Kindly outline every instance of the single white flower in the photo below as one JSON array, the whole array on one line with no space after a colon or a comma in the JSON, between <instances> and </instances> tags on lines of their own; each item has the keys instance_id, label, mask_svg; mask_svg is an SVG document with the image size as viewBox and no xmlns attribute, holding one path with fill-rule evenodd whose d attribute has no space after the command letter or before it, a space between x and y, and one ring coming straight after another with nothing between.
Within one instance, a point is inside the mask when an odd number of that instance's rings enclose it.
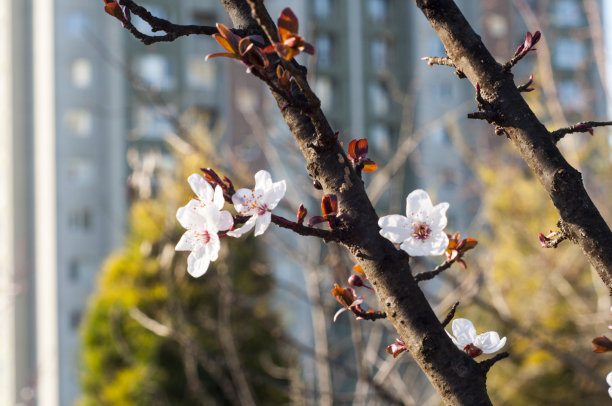
<instances>
[{"instance_id":1,"label":"single white flower","mask_svg":"<svg viewBox=\"0 0 612 406\"><path fill-rule=\"evenodd\" d=\"M450 338L459 349L464 351L470 356L475 357L483 353L488 354L493 353L501 349L506 344L506 337L500 339L498 333L493 331L477 335L473 324L470 320L462 318L453 319L452 327L453 335L447 332Z\"/></svg>"},{"instance_id":2,"label":"single white flower","mask_svg":"<svg viewBox=\"0 0 612 406\"><path fill-rule=\"evenodd\" d=\"M610 397L612 397L612 372L611 372L607 374L606 380L609 386L611 386L608 390Z\"/></svg>"},{"instance_id":3,"label":"single white flower","mask_svg":"<svg viewBox=\"0 0 612 406\"><path fill-rule=\"evenodd\" d=\"M395 215L382 216L377 223L381 227L380 234L396 244L401 244L400 248L407 252L410 256L441 255L445 252L449 242L447 234L443 231L447 224L446 211L450 205L445 202L433 206L429 196L423 189L417 189L409 194L406 199L407 204L406 211L407 216Z\"/></svg>"},{"instance_id":4,"label":"single white flower","mask_svg":"<svg viewBox=\"0 0 612 406\"><path fill-rule=\"evenodd\" d=\"M271 221L271 212L283 197L286 191L286 184L284 180L277 182L272 182L270 173L264 170L261 170L255 174L255 187L252 189L240 189L231 197L236 210L241 216L251 216L241 228L227 232L227 234L234 237L239 237L255 227L255 236L263 234L268 227Z\"/></svg>"},{"instance_id":5,"label":"single white flower","mask_svg":"<svg viewBox=\"0 0 612 406\"><path fill-rule=\"evenodd\" d=\"M216 261L220 247L218 232L230 229L234 223L231 213L222 210L224 203L223 191L218 184L214 190L199 174L193 174L187 179L199 199L193 199L185 206L178 209L176 216L181 225L187 230L174 248L178 251L191 251L188 260L188 273L195 277L203 275L207 270L211 261Z\"/></svg>"}]
</instances>

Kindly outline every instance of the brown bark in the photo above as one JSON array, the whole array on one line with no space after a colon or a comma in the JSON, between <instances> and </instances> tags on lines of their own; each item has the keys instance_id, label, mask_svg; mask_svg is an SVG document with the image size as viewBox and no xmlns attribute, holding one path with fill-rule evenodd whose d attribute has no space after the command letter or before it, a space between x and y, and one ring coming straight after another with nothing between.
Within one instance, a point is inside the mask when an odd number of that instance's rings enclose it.
<instances>
[{"instance_id":1,"label":"brown bark","mask_svg":"<svg viewBox=\"0 0 612 406\"><path fill-rule=\"evenodd\" d=\"M366 194L363 183L352 168L319 107L311 105L309 109L287 108L289 102L284 95L270 88L280 108L284 107L282 113L305 159L310 175L321 183L324 193L337 194L340 213L348 214L348 219L340 225L341 244L347 248L360 263L374 287L385 312L413 357L423 370L446 403L456 405L491 405L486 390L486 374L478 363L453 345L413 277L411 272L407 254L396 249L392 243L379 235L378 217ZM245 0L221 0L236 27L250 32L261 31L251 14ZM294 72L304 72L299 66ZM268 16L259 17L264 20L270 20ZM298 79L305 82L305 75Z\"/></svg>"},{"instance_id":2,"label":"brown bark","mask_svg":"<svg viewBox=\"0 0 612 406\"><path fill-rule=\"evenodd\" d=\"M493 118L492 123L504 130L545 189L559 212L561 219L561 227L571 241L580 247L587 259L596 270L607 287L612 291L612 233L587 193L583 184L581 174L566 161L554 143L550 133L538 119L522 97L513 80L513 75L509 72L504 72L501 65L497 63L482 42L480 38L472 29L452 0L414 0L444 44L448 55L459 70L463 72L471 83L480 85L481 93L487 104L486 111Z\"/></svg>"}]
</instances>

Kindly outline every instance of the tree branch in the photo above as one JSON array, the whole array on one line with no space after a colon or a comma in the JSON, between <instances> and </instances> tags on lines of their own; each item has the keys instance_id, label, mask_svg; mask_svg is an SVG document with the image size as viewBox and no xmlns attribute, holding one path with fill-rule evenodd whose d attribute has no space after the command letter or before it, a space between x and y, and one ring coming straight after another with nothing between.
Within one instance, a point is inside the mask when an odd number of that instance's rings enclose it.
<instances>
[{"instance_id":1,"label":"tree branch","mask_svg":"<svg viewBox=\"0 0 612 406\"><path fill-rule=\"evenodd\" d=\"M376 291L379 301L384 304L387 317L397 331L410 353L426 374L444 401L450 404L491 405L486 391L485 376L477 363L462 352L452 343L411 274L408 255L379 234L378 217L366 193L363 185L334 136L334 132L320 109L316 107L306 115L295 109L285 109L281 112L305 159L307 169L314 180L319 181L325 194L335 194L338 199L338 212L347 216L342 225L343 231L341 242L357 259ZM251 10L245 0L221 0L236 27L263 32L251 15ZM286 95L280 94L271 89L280 110L287 103ZM296 71L306 81L302 68Z\"/></svg>"},{"instance_id":2,"label":"tree branch","mask_svg":"<svg viewBox=\"0 0 612 406\"><path fill-rule=\"evenodd\" d=\"M417 283L423 281L432 279L439 274L446 270L450 268L454 261L447 260L429 271L419 273L414 276L414 278Z\"/></svg>"},{"instance_id":3,"label":"tree branch","mask_svg":"<svg viewBox=\"0 0 612 406\"><path fill-rule=\"evenodd\" d=\"M129 30L132 35L143 42L146 46L159 42L171 42L180 37L192 35L205 35L209 36L218 33L217 27L194 25L182 25L174 24L167 20L154 16L145 8L137 4L131 0L119 0L120 4L130 10L131 13L139 17L150 25L153 32L164 31L166 35L153 36L147 35L137 30L131 22L124 23L125 28ZM236 34L240 36L245 36L246 32L239 30L231 30Z\"/></svg>"},{"instance_id":4,"label":"tree branch","mask_svg":"<svg viewBox=\"0 0 612 406\"><path fill-rule=\"evenodd\" d=\"M441 323L443 327L446 327L454 317L455 315L456 310L458 307L460 303L461 302L455 302L448 313L445 318Z\"/></svg>"},{"instance_id":5,"label":"tree branch","mask_svg":"<svg viewBox=\"0 0 612 406\"><path fill-rule=\"evenodd\" d=\"M612 125L612 121L597 122L595 121L587 121L578 123L569 127L559 129L552 132L550 134L554 143L556 143L566 135L571 133L582 132L588 132L593 136L593 128L596 127L607 126Z\"/></svg>"},{"instance_id":6,"label":"tree branch","mask_svg":"<svg viewBox=\"0 0 612 406\"><path fill-rule=\"evenodd\" d=\"M426 61L429 66L433 68L433 65L442 65L452 67L456 69L455 74L460 78L465 78L466 76L459 70L457 68L453 61L448 57L433 57L425 56L420 59Z\"/></svg>"},{"instance_id":7,"label":"tree branch","mask_svg":"<svg viewBox=\"0 0 612 406\"><path fill-rule=\"evenodd\" d=\"M484 373L486 374L494 364L503 359L509 357L510 354L507 352L497 353L494 357L480 362L479 364L481 367Z\"/></svg>"},{"instance_id":8,"label":"tree branch","mask_svg":"<svg viewBox=\"0 0 612 406\"><path fill-rule=\"evenodd\" d=\"M452 0L415 0L417 5L422 11L443 42L449 56L473 84L479 83L483 96L495 111L505 118L502 122L496 123L508 136L519 151L546 191L559 212L570 240L581 248L586 258L596 270L608 288L612 291L612 232L591 200L584 187L580 173L567 162L555 145L550 134L529 107L516 87L511 74L498 64L486 48L479 37L472 29Z\"/></svg>"}]
</instances>

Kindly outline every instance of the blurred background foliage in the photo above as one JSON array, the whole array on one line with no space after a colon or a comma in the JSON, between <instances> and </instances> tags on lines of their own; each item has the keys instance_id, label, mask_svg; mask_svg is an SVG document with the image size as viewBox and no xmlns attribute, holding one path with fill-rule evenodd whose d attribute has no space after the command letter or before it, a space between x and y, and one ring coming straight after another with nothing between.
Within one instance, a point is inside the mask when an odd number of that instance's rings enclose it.
<instances>
[{"instance_id":1,"label":"blurred background foliage","mask_svg":"<svg viewBox=\"0 0 612 406\"><path fill-rule=\"evenodd\" d=\"M82 375L83 395L78 405L184 405L245 404L249 398L257 404L282 404L288 401L289 383L286 378L272 372L283 371L295 361L293 356L280 338L281 325L277 314L270 302L271 275L265 261L265 253L253 237L239 240L223 238L220 257L202 278L194 279L186 273L187 252L174 252L174 246L183 232L175 218L176 208L185 204L194 195L185 179L197 168L207 166L207 152L201 146L207 135L198 132L199 144L193 141L187 154L175 152L177 165L171 172L157 174L162 181L152 198L134 201L129 212L129 229L124 248L109 257L101 272L97 290L91 298L83 325Z\"/></svg>"}]
</instances>

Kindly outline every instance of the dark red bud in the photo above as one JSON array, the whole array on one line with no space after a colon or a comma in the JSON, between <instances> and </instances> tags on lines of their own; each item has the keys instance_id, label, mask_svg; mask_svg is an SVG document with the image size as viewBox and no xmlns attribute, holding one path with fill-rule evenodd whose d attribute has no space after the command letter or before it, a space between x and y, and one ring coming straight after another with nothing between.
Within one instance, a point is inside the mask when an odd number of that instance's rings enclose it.
<instances>
[{"instance_id":1,"label":"dark red bud","mask_svg":"<svg viewBox=\"0 0 612 406\"><path fill-rule=\"evenodd\" d=\"M323 188L320 182L316 180L314 180L313 183L313 185L315 189L322 190Z\"/></svg>"}]
</instances>

